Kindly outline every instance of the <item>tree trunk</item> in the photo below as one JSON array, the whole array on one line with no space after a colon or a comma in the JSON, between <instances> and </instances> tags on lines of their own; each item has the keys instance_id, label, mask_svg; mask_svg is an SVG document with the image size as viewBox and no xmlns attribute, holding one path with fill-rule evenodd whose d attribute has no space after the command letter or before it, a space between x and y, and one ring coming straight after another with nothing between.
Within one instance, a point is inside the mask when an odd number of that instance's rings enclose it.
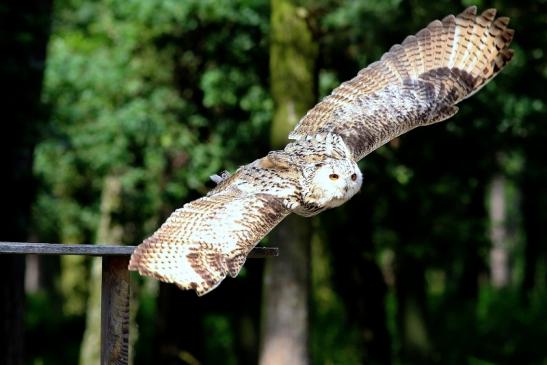
<instances>
[{"instance_id":1,"label":"tree trunk","mask_svg":"<svg viewBox=\"0 0 547 365\"><path fill-rule=\"evenodd\" d=\"M87 304L86 319L86 326L80 352L80 365L94 365L100 363L101 355L100 341L101 325L101 258L92 258L91 274L89 281L89 295ZM122 188L120 178L116 176L106 176L101 198L100 221L97 236L97 242L101 244L107 243L112 244L120 243L123 236L123 229L118 222L113 221L113 215L120 211L121 207L121 192Z\"/></svg>"},{"instance_id":2,"label":"tree trunk","mask_svg":"<svg viewBox=\"0 0 547 365\"><path fill-rule=\"evenodd\" d=\"M405 362L411 364L428 363L432 347L427 323L427 319L424 265L409 255L399 254L397 262L397 279L396 283L398 312L397 316L401 340L401 356Z\"/></svg>"},{"instance_id":3,"label":"tree trunk","mask_svg":"<svg viewBox=\"0 0 547 365\"><path fill-rule=\"evenodd\" d=\"M42 119L43 113L40 100L51 13L51 1L24 1L2 4L0 11L0 23L2 27L0 46L2 50L2 67L0 67L0 79L7 93L2 110L3 118L0 151L2 171L1 187L2 217L1 236L3 240L26 241L29 235L30 209L34 196L34 190L32 173L33 151L36 142L35 127ZM0 255L0 275L3 279L0 289L0 364L7 365L23 364L24 356L24 307L25 303L24 284L24 257Z\"/></svg>"},{"instance_id":4,"label":"tree trunk","mask_svg":"<svg viewBox=\"0 0 547 365\"><path fill-rule=\"evenodd\" d=\"M280 256L270 260L266 265L264 276L263 314L262 327L262 342L260 360L260 365L270 365L293 364L297 365L309 363L308 342L308 311L310 235L309 224L301 217L294 215L288 217L283 225L272 236L272 241L280 250Z\"/></svg>"},{"instance_id":5,"label":"tree trunk","mask_svg":"<svg viewBox=\"0 0 547 365\"><path fill-rule=\"evenodd\" d=\"M381 269L376 261L377 254L373 241L374 226L373 221L373 215L374 207L378 205L374 197L380 195L375 186L368 185L366 192L353 198L351 202L330 212L321 213L321 226L326 228L327 237L331 244L327 253L333 273L334 285L345 306L348 320L359 328L361 356L361 363L371 365L388 365L392 364L391 355L391 340L387 326L386 297L388 289ZM315 261L312 266L315 272Z\"/></svg>"},{"instance_id":6,"label":"tree trunk","mask_svg":"<svg viewBox=\"0 0 547 365\"><path fill-rule=\"evenodd\" d=\"M493 178L490 193L490 237L492 246L490 250L490 272L492 285L497 288L503 288L508 286L511 278L511 274L509 244L509 237L506 222L506 191L505 193L506 182L502 175L498 175Z\"/></svg>"},{"instance_id":7,"label":"tree trunk","mask_svg":"<svg viewBox=\"0 0 547 365\"><path fill-rule=\"evenodd\" d=\"M264 278L263 300L262 339L259 360L260 365L278 365L282 364L303 365L309 363L308 340L308 314L310 222L298 216L290 216L270 235L272 243L280 248L280 256L266 262ZM271 0L271 35L270 58L271 91L275 106L271 135L271 143L274 148L281 148L287 141L287 136L299 119L315 103L315 63L318 50L306 21L307 12L305 8L298 6L294 0Z\"/></svg>"},{"instance_id":8,"label":"tree trunk","mask_svg":"<svg viewBox=\"0 0 547 365\"><path fill-rule=\"evenodd\" d=\"M524 274L521 293L523 301L527 302L534 291L544 289L542 273L543 262L545 262L547 249L543 248L545 240L545 231L543 226L545 221L545 205L546 199L544 198L547 194L544 166L544 160L537 161L538 156L543 156L537 151L540 150L536 141L526 152L526 162L521 190L522 196L523 227L525 231L524 262Z\"/></svg>"},{"instance_id":9,"label":"tree trunk","mask_svg":"<svg viewBox=\"0 0 547 365\"><path fill-rule=\"evenodd\" d=\"M397 325L401 342L400 347L402 361L406 364L425 364L430 363L433 346L428 323L428 312L426 296L425 264L421 257L415 255L408 247L420 244L423 239L415 228L420 224L420 218L418 214L413 215L407 213L416 211L419 203L416 199L401 201L398 207L395 220L400 241L396 249L395 270L395 284L397 304Z\"/></svg>"}]
</instances>

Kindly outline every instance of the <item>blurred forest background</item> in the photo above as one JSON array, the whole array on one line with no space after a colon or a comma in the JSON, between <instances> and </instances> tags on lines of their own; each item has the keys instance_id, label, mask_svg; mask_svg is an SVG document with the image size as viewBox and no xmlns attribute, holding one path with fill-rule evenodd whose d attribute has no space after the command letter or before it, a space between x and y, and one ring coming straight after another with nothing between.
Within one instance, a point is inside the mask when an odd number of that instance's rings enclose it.
<instances>
[{"instance_id":1,"label":"blurred forest background","mask_svg":"<svg viewBox=\"0 0 547 365\"><path fill-rule=\"evenodd\" d=\"M461 104L459 113L449 121L409 133L379 149L359 164L364 172L363 190L347 204L310 220L302 262L297 254L292 262L305 269L303 295L309 326L308 350L311 364L519 364L547 364L547 237L543 225L547 220L547 114L546 97L547 1L325 0L321 1L215 0L58 0L3 3L0 7L3 55L0 72L10 91L4 111L4 211L1 239L47 242L136 244L156 229L172 210L205 193L212 186L207 177L223 169L232 170L267 153L280 129L272 124L278 103L272 83L284 59L274 58L274 41L300 34L305 59L312 72L307 86L286 93L312 95L311 105L410 34L414 34L430 22L475 4L480 10L495 6L500 14L511 17L511 27L515 29L515 57L508 67L481 92ZM248 260L242 273L203 297L134 276L134 364L257 364L264 341L270 295L263 285L264 260ZM11 334L0 341L25 354L24 364L98 364L98 264L83 257L27 258L23 288L22 258L0 257L0 270L7 280L0 293L0 308ZM273 26L272 8L276 6L294 17L300 28ZM274 232L264 243L284 247ZM24 331L17 323L24 305ZM273 266L269 274L269 281L277 278Z\"/></svg>"}]
</instances>

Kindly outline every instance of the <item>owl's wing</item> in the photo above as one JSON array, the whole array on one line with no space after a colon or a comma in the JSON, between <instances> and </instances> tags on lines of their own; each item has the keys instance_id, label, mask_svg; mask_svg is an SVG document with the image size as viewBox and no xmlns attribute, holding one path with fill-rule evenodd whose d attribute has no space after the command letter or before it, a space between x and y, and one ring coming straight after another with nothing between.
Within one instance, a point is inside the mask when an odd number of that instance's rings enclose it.
<instances>
[{"instance_id":1,"label":"owl's wing","mask_svg":"<svg viewBox=\"0 0 547 365\"><path fill-rule=\"evenodd\" d=\"M212 290L229 274L233 277L237 276L248 254L258 242L262 238L286 216L291 212L284 207L281 198L263 193L253 194L243 193L235 187L218 191L214 191L209 195L189 203L174 212L154 234L137 247L131 257L129 269L165 282L177 284L181 289L194 289L199 296Z\"/></svg>"},{"instance_id":2,"label":"owl's wing","mask_svg":"<svg viewBox=\"0 0 547 365\"><path fill-rule=\"evenodd\" d=\"M359 160L388 141L414 128L442 121L458 112L457 103L475 93L497 74L512 57L513 51L508 48L515 31L507 28L509 19L505 17L495 19L496 9L490 9L477 16L474 5L457 16L451 15L432 22L414 36L407 37L401 45L395 45L378 61L361 70L355 78L342 84L306 114L288 137L296 140L320 134L333 133L340 135L348 146L355 160Z\"/></svg>"}]
</instances>

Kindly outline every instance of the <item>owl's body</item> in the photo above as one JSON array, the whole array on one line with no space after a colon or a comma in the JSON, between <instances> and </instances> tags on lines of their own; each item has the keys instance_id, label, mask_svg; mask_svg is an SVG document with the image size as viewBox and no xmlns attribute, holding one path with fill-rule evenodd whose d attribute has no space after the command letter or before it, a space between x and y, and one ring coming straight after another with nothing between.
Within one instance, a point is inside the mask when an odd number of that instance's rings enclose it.
<instances>
[{"instance_id":1,"label":"owl's body","mask_svg":"<svg viewBox=\"0 0 547 365\"><path fill-rule=\"evenodd\" d=\"M211 177L218 185L205 196L175 211L161 227L135 250L128 268L164 281L175 283L183 289L194 289L200 296L215 288L227 275L236 276L241 268L249 251L289 213L311 216L343 204L359 191L363 178L356 162L390 140L414 128L440 122L457 113L457 103L475 93L496 75L513 56L509 47L514 32L507 28L508 18L495 18L496 11L490 8L477 16L475 7L470 7L456 17L452 15L433 22L414 36L407 37L401 45L394 46L378 61L361 70L355 78L342 84L304 116L289 136L292 141L282 150L270 152L267 156L241 167L232 175L226 172Z\"/></svg>"},{"instance_id":2,"label":"owl's body","mask_svg":"<svg viewBox=\"0 0 547 365\"><path fill-rule=\"evenodd\" d=\"M338 135L328 134L324 136L299 140L288 144L284 150L270 152L267 156L239 168L233 175L227 176L223 179L212 179L218 183L217 187L209 192L208 197L228 189L236 189L243 194L267 194L281 200L284 207L293 213L307 217L311 217L329 208L336 207L346 202L359 191L362 181L362 175L355 161L352 160L347 147L342 139Z\"/></svg>"}]
</instances>

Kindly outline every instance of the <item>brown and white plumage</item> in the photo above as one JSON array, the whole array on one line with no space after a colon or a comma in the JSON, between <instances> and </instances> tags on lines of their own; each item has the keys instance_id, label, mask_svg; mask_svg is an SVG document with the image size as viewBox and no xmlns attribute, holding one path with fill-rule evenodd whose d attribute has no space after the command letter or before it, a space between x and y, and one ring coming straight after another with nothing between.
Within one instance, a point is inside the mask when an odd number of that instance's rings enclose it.
<instances>
[{"instance_id":1,"label":"brown and white plumage","mask_svg":"<svg viewBox=\"0 0 547 365\"><path fill-rule=\"evenodd\" d=\"M304 116L288 137L293 140L284 150L271 152L266 156L240 168L232 175L226 172L211 177L218 185L207 196L189 203L174 212L160 228L137 248L131 258L129 269L197 292L201 296L214 288L228 275L236 277L250 250L276 225L291 212L309 217L346 202L359 190L363 179L356 162L386 142L414 128L443 121L458 112L456 104L475 93L497 74L513 56L509 47L514 32L507 27L509 19L504 17L495 18L496 10L490 9L477 16L475 7L470 7L456 17L452 15L432 22L414 36L407 37L401 45L395 45L378 61L361 70L355 78L342 84Z\"/></svg>"},{"instance_id":2,"label":"brown and white plumage","mask_svg":"<svg viewBox=\"0 0 547 365\"><path fill-rule=\"evenodd\" d=\"M495 19L496 9L490 9L477 16L475 6L467 9L455 18L452 14L441 21L435 20L414 36L407 37L401 45L395 45L378 61L361 70L356 77L342 84L303 117L289 137L297 140L309 135L324 133L334 133L341 136L351 150L354 159L359 160L388 141L414 128L442 121L454 115L458 110L456 104L477 91L496 75L512 57L513 51L508 48L513 36L513 30L507 28L508 18L502 17Z\"/></svg>"},{"instance_id":3,"label":"brown and white plumage","mask_svg":"<svg viewBox=\"0 0 547 365\"><path fill-rule=\"evenodd\" d=\"M291 212L284 208L280 199L268 194L246 194L236 189L229 189L194 201L175 211L153 235L138 246L131 258L130 268L138 270L141 274L150 276L163 281L176 284L183 289L194 289L200 296L217 286L228 274L233 277L237 276L249 252L255 244L286 216Z\"/></svg>"}]
</instances>

